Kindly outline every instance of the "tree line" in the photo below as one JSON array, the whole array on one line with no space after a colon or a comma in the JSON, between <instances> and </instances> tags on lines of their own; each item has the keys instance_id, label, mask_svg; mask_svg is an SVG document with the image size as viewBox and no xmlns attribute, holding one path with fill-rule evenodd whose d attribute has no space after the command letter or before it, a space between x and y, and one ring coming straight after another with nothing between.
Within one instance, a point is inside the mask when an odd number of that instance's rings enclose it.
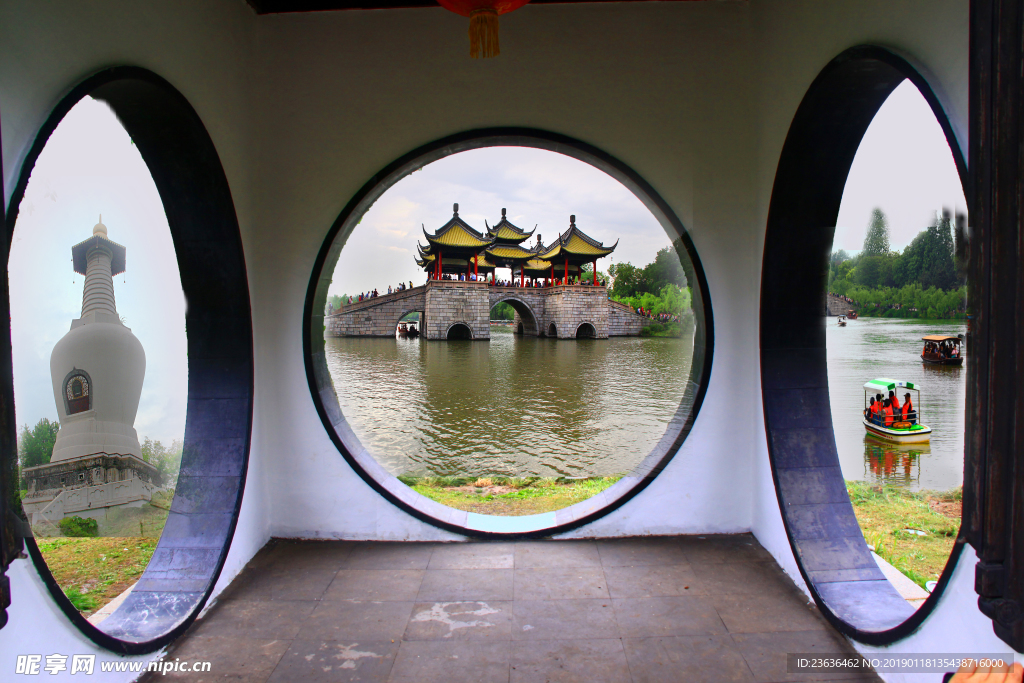
<instances>
[{"instance_id":1,"label":"tree line","mask_svg":"<svg viewBox=\"0 0 1024 683\"><path fill-rule=\"evenodd\" d=\"M830 257L828 292L850 298L864 314L892 317L959 318L964 316L966 308L966 216L959 214L954 217L946 209L901 252L890 249L888 220L880 208L874 208L861 254L852 257L843 250L834 251Z\"/></svg>"},{"instance_id":2,"label":"tree line","mask_svg":"<svg viewBox=\"0 0 1024 683\"><path fill-rule=\"evenodd\" d=\"M677 316L692 308L692 293L688 284L693 278L692 266L686 258L680 256L686 252L677 239L673 244L658 251L653 262L641 267L634 266L628 262L613 265L608 268L613 281L609 294L611 299L626 304L635 310L641 308L655 315L667 314Z\"/></svg>"}]
</instances>

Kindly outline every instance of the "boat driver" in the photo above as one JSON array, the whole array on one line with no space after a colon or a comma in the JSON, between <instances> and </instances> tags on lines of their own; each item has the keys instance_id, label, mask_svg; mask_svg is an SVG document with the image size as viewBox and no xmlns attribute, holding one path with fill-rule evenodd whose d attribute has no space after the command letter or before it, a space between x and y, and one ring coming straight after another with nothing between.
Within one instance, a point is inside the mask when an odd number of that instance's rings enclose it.
<instances>
[{"instance_id":1,"label":"boat driver","mask_svg":"<svg viewBox=\"0 0 1024 683\"><path fill-rule=\"evenodd\" d=\"M902 407L902 417L903 421L909 421L913 424L916 424L917 416L912 403L910 394L909 392L905 394L905 400Z\"/></svg>"}]
</instances>

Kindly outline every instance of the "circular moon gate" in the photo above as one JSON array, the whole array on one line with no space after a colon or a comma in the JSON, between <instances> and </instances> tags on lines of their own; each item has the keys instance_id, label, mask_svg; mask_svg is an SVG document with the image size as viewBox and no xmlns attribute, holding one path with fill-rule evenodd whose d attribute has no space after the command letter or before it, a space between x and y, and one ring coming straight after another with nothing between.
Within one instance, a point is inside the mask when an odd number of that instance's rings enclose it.
<instances>
[{"instance_id":1,"label":"circular moon gate","mask_svg":"<svg viewBox=\"0 0 1024 683\"><path fill-rule=\"evenodd\" d=\"M165 646L188 628L208 599L223 566L235 528L243 491L249 454L253 393L252 327L245 264L240 235L229 187L215 147L196 111L174 87L150 71L135 67L116 67L99 72L74 88L60 101L39 132L22 168L7 213L7 257L22 199L35 162L53 131L71 108L87 94L109 105L141 153L160 195L176 251L181 283L187 301L186 318L189 379L184 447L177 486L166 525L150 562L126 601L98 627L91 625L73 606L54 579L33 539L25 538L33 562L60 608L85 635L102 647L125 654L144 654Z\"/></svg>"},{"instance_id":2,"label":"circular moon gate","mask_svg":"<svg viewBox=\"0 0 1024 683\"><path fill-rule=\"evenodd\" d=\"M425 145L396 160L372 177L351 199L328 232L312 271L306 298L303 331L307 377L315 405L327 431L341 454L365 482L391 503L424 522L458 534L484 538L522 538L548 536L582 526L618 508L648 486L674 456L689 433L701 407L711 369L714 342L712 310L705 275L689 235L670 207L641 176L617 159L592 146L569 137L540 130L521 128L493 128L464 132ZM588 500L554 512L520 517L505 517L477 514L446 507L413 491L381 467L356 436L342 413L326 361L324 331L328 287L344 244L363 215L377 199L402 178L432 162L460 152L492 146L533 148L559 153L590 164L620 182L635 195L656 218L672 241L678 240L693 267L693 303L696 325L690 374L683 400L656 446L637 467L616 484Z\"/></svg>"},{"instance_id":3,"label":"circular moon gate","mask_svg":"<svg viewBox=\"0 0 1024 683\"><path fill-rule=\"evenodd\" d=\"M962 182L966 180L966 166L950 125L937 98L923 77L905 60L882 48L868 46L849 49L827 65L813 82L794 116L780 157L769 210L762 270L760 331L761 373L765 426L774 481L787 533L801 572L820 610L839 631L868 644L888 644L909 634L920 625L934 607L963 546L956 544L935 591L915 613L875 565L853 511L839 464L830 408L826 355L825 319L822 314L835 226L849 170L866 129L891 92L905 79L910 79L926 99L945 134Z\"/></svg>"}]
</instances>

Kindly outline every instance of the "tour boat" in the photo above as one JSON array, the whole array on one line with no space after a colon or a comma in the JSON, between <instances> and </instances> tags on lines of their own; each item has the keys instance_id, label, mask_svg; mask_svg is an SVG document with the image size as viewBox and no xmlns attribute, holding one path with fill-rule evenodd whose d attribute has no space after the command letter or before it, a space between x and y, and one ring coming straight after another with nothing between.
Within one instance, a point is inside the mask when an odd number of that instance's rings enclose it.
<instances>
[{"instance_id":1,"label":"tour boat","mask_svg":"<svg viewBox=\"0 0 1024 683\"><path fill-rule=\"evenodd\" d=\"M853 309L849 309L846 317L850 320L855 320L859 317L857 311Z\"/></svg>"},{"instance_id":2,"label":"tour boat","mask_svg":"<svg viewBox=\"0 0 1024 683\"><path fill-rule=\"evenodd\" d=\"M927 335L921 338L925 343L925 350L921 355L922 361L928 364L961 366L963 362L963 356L961 352L961 337L950 335Z\"/></svg>"},{"instance_id":3,"label":"tour boat","mask_svg":"<svg viewBox=\"0 0 1024 683\"><path fill-rule=\"evenodd\" d=\"M901 444L929 442L932 429L928 426L920 423L921 414L920 397L920 390L913 383L885 378L872 379L864 385L864 409L868 409L869 399L880 393L886 399L889 395L889 391L894 391L902 401L903 397L898 395L902 392L913 391L915 395L912 399L916 420L912 422L895 421L889 427L873 423L864 417L862 421L869 436L884 442Z\"/></svg>"},{"instance_id":4,"label":"tour boat","mask_svg":"<svg viewBox=\"0 0 1024 683\"><path fill-rule=\"evenodd\" d=\"M839 326L846 326L847 322L846 317L842 315L840 315L837 321Z\"/></svg>"}]
</instances>

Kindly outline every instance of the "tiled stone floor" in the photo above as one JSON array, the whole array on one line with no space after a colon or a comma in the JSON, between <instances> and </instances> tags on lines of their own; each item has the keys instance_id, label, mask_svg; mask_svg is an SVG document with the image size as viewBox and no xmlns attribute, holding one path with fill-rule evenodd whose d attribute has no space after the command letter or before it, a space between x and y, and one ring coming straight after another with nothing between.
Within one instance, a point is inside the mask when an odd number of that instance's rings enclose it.
<instances>
[{"instance_id":1,"label":"tiled stone floor","mask_svg":"<svg viewBox=\"0 0 1024 683\"><path fill-rule=\"evenodd\" d=\"M251 562L204 618L174 645L169 657L190 661L212 660L212 675L177 675L182 680L304 681L368 681L468 683L554 681L619 682L851 680L856 675L786 674L786 652L849 653L853 650L822 618L751 535L578 541L543 541L492 543L271 542ZM173 674L143 680L175 679Z\"/></svg>"}]
</instances>

